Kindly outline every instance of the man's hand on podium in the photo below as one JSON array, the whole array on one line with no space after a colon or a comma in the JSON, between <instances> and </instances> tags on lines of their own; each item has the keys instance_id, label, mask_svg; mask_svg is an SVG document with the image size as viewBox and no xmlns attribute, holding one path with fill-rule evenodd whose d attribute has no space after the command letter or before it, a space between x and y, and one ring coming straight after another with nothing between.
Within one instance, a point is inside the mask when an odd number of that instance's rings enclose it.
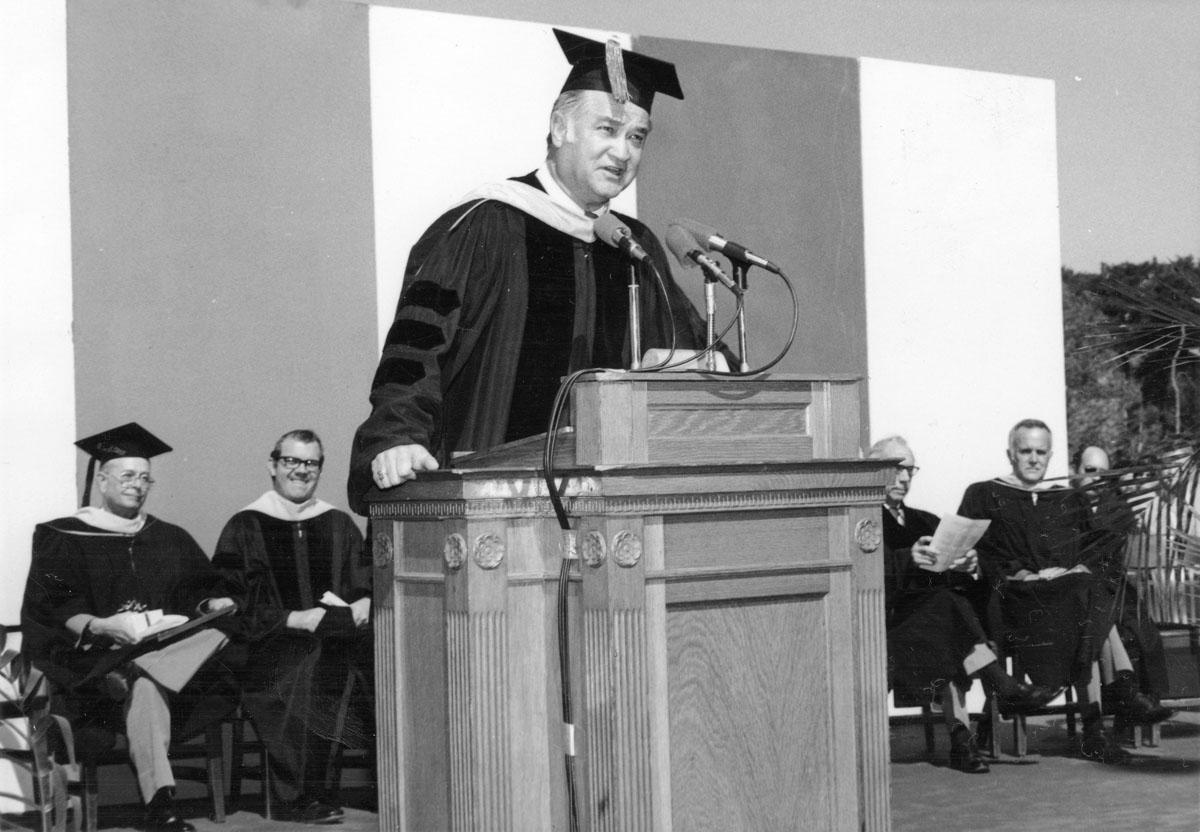
<instances>
[{"instance_id":1,"label":"man's hand on podium","mask_svg":"<svg viewBox=\"0 0 1200 832\"><path fill-rule=\"evenodd\" d=\"M437 461L424 446L416 444L394 446L377 455L371 464L373 481L378 488L387 489L416 478L417 472L438 470L439 466Z\"/></svg>"}]
</instances>

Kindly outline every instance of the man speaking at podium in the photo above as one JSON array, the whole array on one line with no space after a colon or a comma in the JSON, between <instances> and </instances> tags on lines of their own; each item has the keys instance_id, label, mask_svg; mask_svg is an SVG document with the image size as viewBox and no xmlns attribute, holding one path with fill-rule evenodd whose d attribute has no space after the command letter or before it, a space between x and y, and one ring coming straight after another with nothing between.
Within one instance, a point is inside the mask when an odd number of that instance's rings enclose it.
<instances>
[{"instance_id":1,"label":"man speaking at podium","mask_svg":"<svg viewBox=\"0 0 1200 832\"><path fill-rule=\"evenodd\" d=\"M673 64L554 29L571 69L551 112L545 162L530 174L479 188L433 223L413 247L405 272L404 289L371 387L372 412L355 435L348 489L352 509L365 514L364 494L372 487L391 488L446 463L455 451L478 451L543 432L562 376L584 367L631 367L628 297L630 256L612 245L597 245L593 224L635 178L651 128L650 108L656 91L681 100L683 95ZM704 322L672 279L661 244L642 223L622 215L618 217L662 276L662 288L643 280L639 319L644 347L670 347L673 328L677 348L698 348L705 342Z\"/></svg>"}]
</instances>

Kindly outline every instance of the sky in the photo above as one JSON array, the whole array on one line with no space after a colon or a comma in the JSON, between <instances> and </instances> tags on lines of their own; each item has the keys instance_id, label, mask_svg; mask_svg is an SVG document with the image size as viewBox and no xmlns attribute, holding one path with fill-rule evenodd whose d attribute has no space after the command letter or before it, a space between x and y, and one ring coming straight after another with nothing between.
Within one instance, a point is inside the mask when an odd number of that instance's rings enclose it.
<instances>
[{"instance_id":1,"label":"sky","mask_svg":"<svg viewBox=\"0 0 1200 832\"><path fill-rule=\"evenodd\" d=\"M853 57L872 57L1052 79L1056 86L1062 262L1077 271L1095 271L1103 264L1200 255L1200 3L1193 0L838 0L757 0L735 3L712 0L598 0L570 5L554 0L374 0L376 4L589 27L647 35Z\"/></svg>"}]
</instances>

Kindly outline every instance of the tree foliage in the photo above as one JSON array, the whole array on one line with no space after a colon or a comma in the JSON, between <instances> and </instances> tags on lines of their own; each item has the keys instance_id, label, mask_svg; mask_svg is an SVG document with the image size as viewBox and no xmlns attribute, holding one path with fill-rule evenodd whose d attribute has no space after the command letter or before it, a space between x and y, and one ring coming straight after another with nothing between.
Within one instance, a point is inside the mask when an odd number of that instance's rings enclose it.
<instances>
[{"instance_id":1,"label":"tree foliage","mask_svg":"<svg viewBox=\"0 0 1200 832\"><path fill-rule=\"evenodd\" d=\"M1068 422L1072 450L1093 444L1105 447L1115 459L1127 463L1192 443L1200 427L1200 269L1191 256L1168 262L1128 263L1102 266L1100 275L1063 270L1063 300Z\"/></svg>"}]
</instances>

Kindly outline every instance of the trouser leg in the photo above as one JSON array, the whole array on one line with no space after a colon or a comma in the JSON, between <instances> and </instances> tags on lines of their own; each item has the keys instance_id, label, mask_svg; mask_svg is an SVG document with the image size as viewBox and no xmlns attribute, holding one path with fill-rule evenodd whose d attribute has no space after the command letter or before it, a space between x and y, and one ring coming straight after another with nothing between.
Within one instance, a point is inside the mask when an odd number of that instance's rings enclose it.
<instances>
[{"instance_id":1,"label":"trouser leg","mask_svg":"<svg viewBox=\"0 0 1200 832\"><path fill-rule=\"evenodd\" d=\"M175 783L168 756L171 731L171 720L167 692L147 676L139 676L134 681L125 704L126 735L128 739L130 756L137 774L140 790L144 802L148 803L159 788L173 787Z\"/></svg>"},{"instance_id":2,"label":"trouser leg","mask_svg":"<svg viewBox=\"0 0 1200 832\"><path fill-rule=\"evenodd\" d=\"M1122 671L1133 672L1133 664L1115 626L1110 629L1101 649L1100 663L1104 683L1109 683L1116 679L1118 673Z\"/></svg>"},{"instance_id":3,"label":"trouser leg","mask_svg":"<svg viewBox=\"0 0 1200 832\"><path fill-rule=\"evenodd\" d=\"M332 790L328 787L327 778L332 749L332 745L329 739L310 733L307 737L304 767L305 765L304 791L307 796L327 800L333 792L337 792L336 785Z\"/></svg>"},{"instance_id":4,"label":"trouser leg","mask_svg":"<svg viewBox=\"0 0 1200 832\"><path fill-rule=\"evenodd\" d=\"M984 643L978 643L973 646L972 650L962 661L963 669L968 676L973 676L977 674L984 668L998 661L996 654Z\"/></svg>"},{"instance_id":5,"label":"trouser leg","mask_svg":"<svg viewBox=\"0 0 1200 832\"><path fill-rule=\"evenodd\" d=\"M277 696L265 693L244 693L243 705L251 718L255 729L266 748L271 771L272 798L284 804L296 802L303 789L305 729L301 721L290 714L282 701Z\"/></svg>"},{"instance_id":6,"label":"trouser leg","mask_svg":"<svg viewBox=\"0 0 1200 832\"><path fill-rule=\"evenodd\" d=\"M1101 725L1100 695L1101 675L1098 663L1093 662L1090 673L1086 679L1077 679L1074 686L1080 711L1083 717L1085 732L1092 724Z\"/></svg>"},{"instance_id":7,"label":"trouser leg","mask_svg":"<svg viewBox=\"0 0 1200 832\"><path fill-rule=\"evenodd\" d=\"M947 727L951 732L958 726L970 727L970 717L966 702L966 690L957 682L951 681L946 684L941 693L941 701L944 719Z\"/></svg>"}]
</instances>

